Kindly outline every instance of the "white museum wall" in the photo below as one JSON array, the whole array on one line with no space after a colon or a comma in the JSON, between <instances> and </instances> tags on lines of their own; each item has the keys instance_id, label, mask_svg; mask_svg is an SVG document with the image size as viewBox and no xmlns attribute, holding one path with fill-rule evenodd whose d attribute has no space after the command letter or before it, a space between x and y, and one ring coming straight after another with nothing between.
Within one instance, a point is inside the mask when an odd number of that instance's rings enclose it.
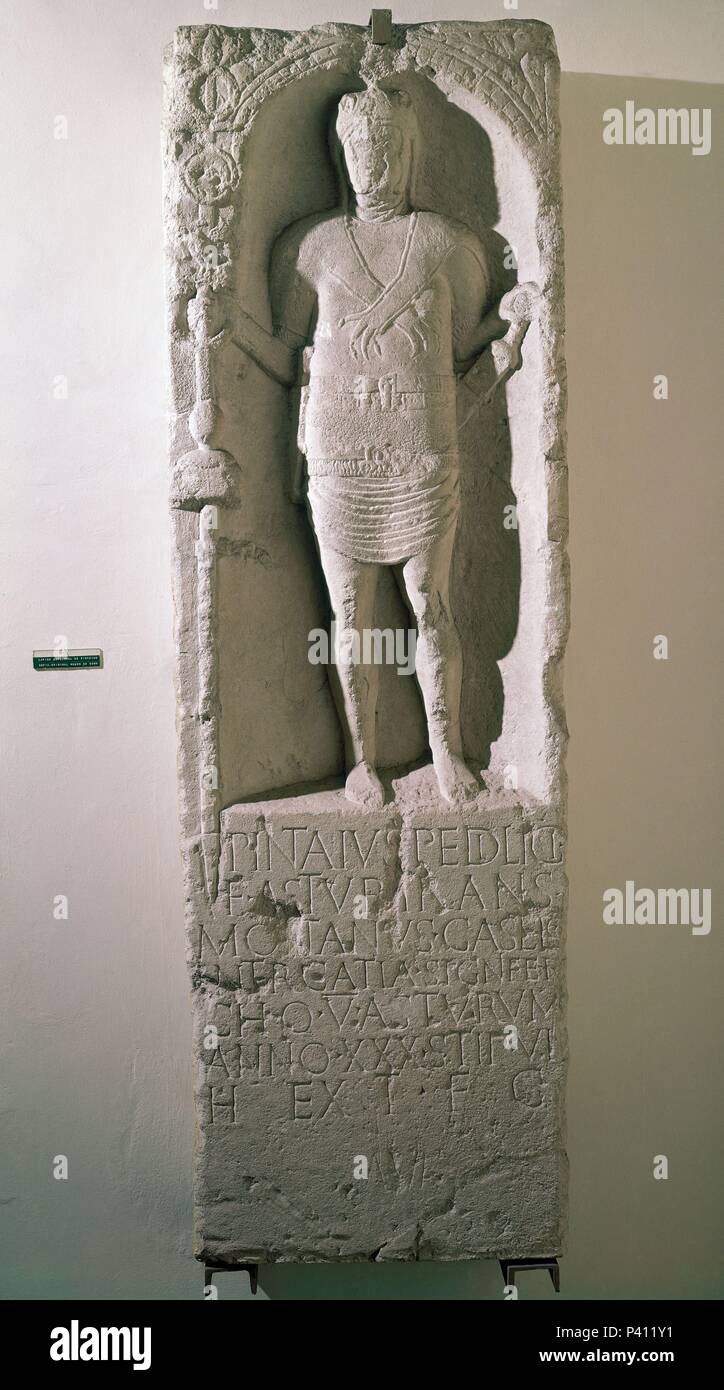
<instances>
[{"instance_id":1,"label":"white museum wall","mask_svg":"<svg viewBox=\"0 0 724 1390\"><path fill-rule=\"evenodd\" d=\"M191 1257L191 1022L184 957L181 869L177 843L159 139L162 51L177 24L208 22L296 27L333 18L365 23L370 7L355 1L253 4L243 0L77 0L25 0L2 10L4 168L2 248L3 631L2 1148L0 1239L3 1297L188 1298L201 1295L201 1272ZM396 4L396 19L537 17L554 24L561 56L567 279L573 623L566 678L570 747L569 959L571 1236L563 1267L563 1298L721 1296L721 1201L719 1193L722 922L721 798L716 763L721 754L721 407L715 305L721 272L722 8L712 0L554 0L507 9L502 2ZM492 1264L448 1267L276 1268L261 1278L266 1297L499 1298L498 1268ZM607 147L601 139L602 111L631 97L641 106L714 106L712 153L697 159L688 149ZM612 928L601 925L601 893L630 879L639 886L712 888L712 933L694 938L683 928ZM30 658L62 635L71 647L103 647L103 671L36 674ZM543 1275L529 1275L521 1296L553 1297ZM669 376L669 401L653 401L653 375ZM221 1297L243 1297L243 1276L228 1276ZM669 1180L652 1180L655 1154L669 1157ZM656 634L670 638L669 661L652 659ZM53 1158L68 1156L68 1181L52 1178ZM52 915L59 894L68 898L68 920ZM67 117L68 139L53 138L56 117Z\"/></svg>"}]
</instances>

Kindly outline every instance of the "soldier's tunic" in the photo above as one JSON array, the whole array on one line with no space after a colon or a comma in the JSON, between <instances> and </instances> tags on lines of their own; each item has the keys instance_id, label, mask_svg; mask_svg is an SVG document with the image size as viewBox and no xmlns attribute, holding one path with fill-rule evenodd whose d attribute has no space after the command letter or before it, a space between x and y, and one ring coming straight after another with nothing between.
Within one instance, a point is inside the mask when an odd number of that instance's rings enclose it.
<instances>
[{"instance_id":1,"label":"soldier's tunic","mask_svg":"<svg viewBox=\"0 0 724 1390\"><path fill-rule=\"evenodd\" d=\"M301 392L299 445L306 458L309 506L319 543L356 560L392 565L419 553L454 526L460 505L456 410L455 346L461 334L479 320L487 281L482 250L476 237L461 224L431 213L414 213L395 221L406 223L399 267L386 284L378 279L362 252L354 219L338 214L293 226L285 233L275 254L276 307L286 329L302 337L313 327L308 380ZM389 237L389 223L380 223L377 234Z\"/></svg>"}]
</instances>

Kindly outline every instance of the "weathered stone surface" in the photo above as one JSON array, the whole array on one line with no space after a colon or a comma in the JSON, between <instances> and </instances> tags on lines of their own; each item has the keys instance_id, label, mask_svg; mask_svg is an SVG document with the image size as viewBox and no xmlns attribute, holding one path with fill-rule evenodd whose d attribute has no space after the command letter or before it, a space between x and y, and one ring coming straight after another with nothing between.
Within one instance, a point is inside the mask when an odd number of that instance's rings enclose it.
<instances>
[{"instance_id":1,"label":"weathered stone surface","mask_svg":"<svg viewBox=\"0 0 724 1390\"><path fill-rule=\"evenodd\" d=\"M447 1259L558 1253L565 1221L562 1087L565 1053L562 977L564 789L560 663L567 626L564 391L555 47L547 25L511 22L395 26L386 44L353 25L328 25L299 34L200 27L180 29L168 58L165 161L172 394L171 491L175 530L181 812L198 1057L197 1254L218 1260ZM310 635L328 629L331 610L338 632L416 634L415 672L380 640L327 670L310 659Z\"/></svg>"}]
</instances>

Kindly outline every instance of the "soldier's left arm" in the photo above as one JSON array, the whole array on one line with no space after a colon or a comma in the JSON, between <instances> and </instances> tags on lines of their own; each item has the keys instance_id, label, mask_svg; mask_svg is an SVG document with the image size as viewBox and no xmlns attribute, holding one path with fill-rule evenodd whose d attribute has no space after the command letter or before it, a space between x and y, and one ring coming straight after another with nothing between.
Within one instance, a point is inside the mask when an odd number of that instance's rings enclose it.
<instances>
[{"instance_id":1,"label":"soldier's left arm","mask_svg":"<svg viewBox=\"0 0 724 1390\"><path fill-rule=\"evenodd\" d=\"M452 299L453 339L455 370L459 373L466 371L491 342L505 333L507 325L500 317L492 293L492 278L483 247L478 238L466 230L460 232L456 238L454 248L448 258L447 269Z\"/></svg>"},{"instance_id":2,"label":"soldier's left arm","mask_svg":"<svg viewBox=\"0 0 724 1390\"><path fill-rule=\"evenodd\" d=\"M491 398L500 385L521 366L521 346L531 320L538 291L533 283L517 285L498 301L492 299L490 274L482 245L470 232L461 238L450 266L453 301L453 333L455 352L455 368L465 395L470 394L469 408L463 409L461 423L482 403ZM484 385L487 374L482 353L490 344L496 376L491 385Z\"/></svg>"}]
</instances>

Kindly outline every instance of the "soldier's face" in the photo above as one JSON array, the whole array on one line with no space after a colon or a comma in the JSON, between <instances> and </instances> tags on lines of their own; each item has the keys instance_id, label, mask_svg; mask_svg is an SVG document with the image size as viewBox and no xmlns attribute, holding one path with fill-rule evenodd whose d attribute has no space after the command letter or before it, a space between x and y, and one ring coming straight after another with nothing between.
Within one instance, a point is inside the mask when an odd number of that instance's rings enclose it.
<instances>
[{"instance_id":1,"label":"soldier's face","mask_svg":"<svg viewBox=\"0 0 724 1390\"><path fill-rule=\"evenodd\" d=\"M397 197L405 192L409 173L409 164L401 132L388 125L382 132L359 131L345 142L344 148L345 160L350 180L355 193L368 196L372 194Z\"/></svg>"}]
</instances>

